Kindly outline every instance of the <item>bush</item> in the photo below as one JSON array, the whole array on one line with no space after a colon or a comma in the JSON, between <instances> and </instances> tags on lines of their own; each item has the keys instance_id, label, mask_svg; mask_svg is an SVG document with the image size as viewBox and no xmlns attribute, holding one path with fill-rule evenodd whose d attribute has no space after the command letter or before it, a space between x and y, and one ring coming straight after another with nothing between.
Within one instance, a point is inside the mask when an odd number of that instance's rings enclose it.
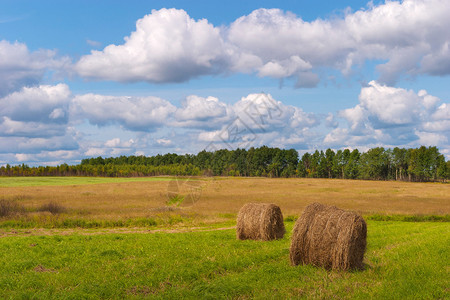
<instances>
[{"instance_id":1,"label":"bush","mask_svg":"<svg viewBox=\"0 0 450 300\"><path fill-rule=\"evenodd\" d=\"M3 199L0 199L0 217L7 217L15 214L23 212L25 210L23 206L19 205L16 201Z\"/></svg>"},{"instance_id":2,"label":"bush","mask_svg":"<svg viewBox=\"0 0 450 300\"><path fill-rule=\"evenodd\" d=\"M50 202L48 203L43 205L39 207L37 211L41 211L42 212L46 211L49 212L54 215L54 214L58 214L66 212L67 209L61 205L55 202Z\"/></svg>"}]
</instances>

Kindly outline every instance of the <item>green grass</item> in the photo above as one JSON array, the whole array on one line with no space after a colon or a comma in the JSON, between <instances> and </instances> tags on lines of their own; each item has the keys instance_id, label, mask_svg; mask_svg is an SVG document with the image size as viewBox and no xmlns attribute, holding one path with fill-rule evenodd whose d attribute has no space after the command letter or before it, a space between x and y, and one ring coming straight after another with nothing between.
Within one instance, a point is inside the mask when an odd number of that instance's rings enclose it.
<instances>
[{"instance_id":1,"label":"green grass","mask_svg":"<svg viewBox=\"0 0 450 300\"><path fill-rule=\"evenodd\" d=\"M106 228L129 227L149 227L159 225L164 225L181 223L185 220L180 217L169 217L165 219L159 218L141 218L110 220L103 220L87 219L59 216L45 215L47 216L42 216L24 217L16 219L8 219L0 221L0 228L5 229L28 229L37 228L54 229L58 228L62 229L77 228L82 228L86 229L91 228Z\"/></svg>"},{"instance_id":2,"label":"green grass","mask_svg":"<svg viewBox=\"0 0 450 300\"><path fill-rule=\"evenodd\" d=\"M81 229L98 228L142 228L155 227L162 228L174 225L185 228L205 225L205 220L200 216L194 213L177 212L176 208L168 207L170 209L174 209L174 211L164 211L148 217L121 218L109 219L91 218L88 216L69 215L65 213L57 214L31 215L21 215L13 217L0 217L0 229L6 230L15 229L34 229L38 228L49 229L70 229L77 228ZM380 215L377 214L364 216L366 220L389 222L389 221L408 222L450 222L450 215L441 216L435 215L415 215L411 216L405 215ZM221 221L208 222L208 227L213 228L227 227L234 226L236 221L236 214L225 213L227 214L217 214ZM284 218L284 222L295 222L299 216L290 215ZM47 211L43 207L36 209ZM18 210L24 210L24 208L19 207Z\"/></svg>"},{"instance_id":3,"label":"green grass","mask_svg":"<svg viewBox=\"0 0 450 300\"><path fill-rule=\"evenodd\" d=\"M98 184L105 183L119 183L126 182L149 181L166 181L173 180L173 178L165 177L150 177L128 178L120 178L98 177L43 177L0 177L0 187L18 187L41 186L53 186L76 185Z\"/></svg>"},{"instance_id":4,"label":"green grass","mask_svg":"<svg viewBox=\"0 0 450 300\"><path fill-rule=\"evenodd\" d=\"M396 215L375 214L373 215L364 216L366 220L383 221L392 221L415 222L450 222L450 215Z\"/></svg>"},{"instance_id":5,"label":"green grass","mask_svg":"<svg viewBox=\"0 0 450 300\"><path fill-rule=\"evenodd\" d=\"M0 238L0 266L0 298L41 299L153 298L168 299L221 299L246 298L269 299L303 298L406 299L441 299L449 297L450 271L450 224L442 222L426 222L368 221L368 247L365 260L367 267L363 272L335 272L309 266L289 266L289 240L293 222L286 222L288 233L283 240L268 242L236 240L234 230L183 233L123 234L81 235L83 231L67 236L7 236Z\"/></svg>"}]
</instances>

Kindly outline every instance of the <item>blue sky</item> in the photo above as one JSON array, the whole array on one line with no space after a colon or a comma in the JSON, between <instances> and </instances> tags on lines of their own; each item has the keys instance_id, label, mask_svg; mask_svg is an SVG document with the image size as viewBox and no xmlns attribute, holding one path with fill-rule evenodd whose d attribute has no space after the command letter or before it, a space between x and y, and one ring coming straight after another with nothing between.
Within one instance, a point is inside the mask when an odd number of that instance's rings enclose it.
<instances>
[{"instance_id":1,"label":"blue sky","mask_svg":"<svg viewBox=\"0 0 450 300\"><path fill-rule=\"evenodd\" d=\"M161 153L196 153L204 149L233 148L267 145L274 147L297 149L301 153L318 149L358 148L363 151L375 146L396 147L438 146L441 152L450 158L450 29L450 2L441 0L393 1L346 1L345 5L334 1L39 1L2 0L0 13L0 163L40 165L79 162L82 158L95 156L150 155Z\"/></svg>"}]
</instances>

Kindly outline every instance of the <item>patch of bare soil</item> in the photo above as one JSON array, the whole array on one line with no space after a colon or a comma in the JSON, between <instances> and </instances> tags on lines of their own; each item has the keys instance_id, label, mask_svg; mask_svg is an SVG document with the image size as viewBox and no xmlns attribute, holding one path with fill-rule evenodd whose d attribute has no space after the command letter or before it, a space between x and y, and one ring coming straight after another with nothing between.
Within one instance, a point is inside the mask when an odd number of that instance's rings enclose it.
<instances>
[{"instance_id":1,"label":"patch of bare soil","mask_svg":"<svg viewBox=\"0 0 450 300\"><path fill-rule=\"evenodd\" d=\"M36 272L40 272L39 273L43 272L47 272L56 273L57 271L51 268L47 268L41 265L36 266L33 270Z\"/></svg>"}]
</instances>

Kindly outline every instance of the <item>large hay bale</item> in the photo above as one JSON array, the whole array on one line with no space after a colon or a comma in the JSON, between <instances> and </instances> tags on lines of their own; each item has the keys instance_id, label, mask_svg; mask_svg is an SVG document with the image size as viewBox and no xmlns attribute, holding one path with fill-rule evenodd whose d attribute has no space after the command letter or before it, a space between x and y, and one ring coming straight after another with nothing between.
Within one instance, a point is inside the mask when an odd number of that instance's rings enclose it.
<instances>
[{"instance_id":1,"label":"large hay bale","mask_svg":"<svg viewBox=\"0 0 450 300\"><path fill-rule=\"evenodd\" d=\"M363 259L366 248L367 227L366 223L362 217L356 213L339 209L333 206L328 206L316 203L307 206L301 217L296 222L293 230L290 251L290 260L292 265L305 264L309 264L335 270L363 269Z\"/></svg>"},{"instance_id":2,"label":"large hay bale","mask_svg":"<svg viewBox=\"0 0 450 300\"><path fill-rule=\"evenodd\" d=\"M239 211L237 219L237 239L242 240L248 239L268 241L269 240L280 239L284 237L285 229L281 210L276 204L260 203L247 203Z\"/></svg>"}]
</instances>

